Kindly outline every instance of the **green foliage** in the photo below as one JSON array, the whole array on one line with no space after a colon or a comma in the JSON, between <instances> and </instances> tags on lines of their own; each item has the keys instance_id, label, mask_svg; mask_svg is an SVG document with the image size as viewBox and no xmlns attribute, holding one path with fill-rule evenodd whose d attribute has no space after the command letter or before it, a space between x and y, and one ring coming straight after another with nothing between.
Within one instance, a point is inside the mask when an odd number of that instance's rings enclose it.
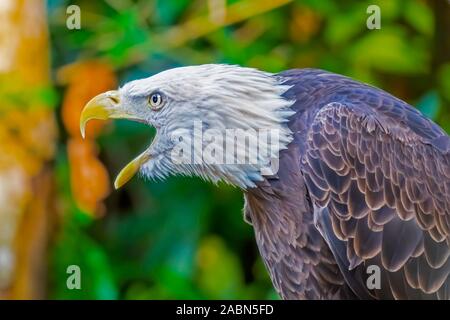
<instances>
[{"instance_id":1,"label":"green foliage","mask_svg":"<svg viewBox=\"0 0 450 320\"><path fill-rule=\"evenodd\" d=\"M50 282L52 286L52 291L49 298L60 299L114 299L118 298L118 289L115 281L110 262L106 253L100 244L95 241L87 232L92 220L88 215L76 208L71 198L69 184L69 171L65 157L61 153L58 158L58 164L56 169L58 181L57 181L61 196L67 206L67 210L63 218L64 223L55 240L55 244L51 259ZM72 265L76 265L80 267L81 271L81 290L70 290L67 288L66 281L68 277L67 268Z\"/></svg>"},{"instance_id":2,"label":"green foliage","mask_svg":"<svg viewBox=\"0 0 450 320\"><path fill-rule=\"evenodd\" d=\"M168 0L144 1L71 1L82 9L82 30L65 29L65 10L70 1L52 0L48 4L54 68L80 59L96 57L104 58L116 67L121 83L150 75L165 69L181 65L217 62L240 64L274 72L290 68L317 67L344 74L380 87L413 104L450 131L450 64L434 60L436 56L449 56L449 52L439 53L442 47L435 43L436 35L447 30L434 30L435 16L427 1L413 0L348 1L312 0L294 1L287 5L229 26L219 26L212 32L200 37L194 35L202 30L178 30L189 33L182 44L172 47L171 29L208 12L207 1ZM71 197L66 156L58 156L58 187L63 196L64 215L52 254L50 292L53 298L142 299L183 298L194 299L212 298L277 299L257 250L251 227L243 222L241 210L243 204L241 192L225 185L214 186L194 178L173 177L159 183L135 179L123 189L112 193L105 203L108 209L105 217L96 221L75 207ZM142 125L118 121L99 140L102 159L112 175L149 144L153 131ZM80 265L82 272L82 291L68 290L66 286L66 267L72 264ZM382 18L380 30L367 30L366 25L368 4L379 4ZM59 148L64 154L65 144L63 134ZM252 6L262 5L260 1L252 1ZM228 1L228 5L242 1Z\"/></svg>"},{"instance_id":3,"label":"green foliage","mask_svg":"<svg viewBox=\"0 0 450 320\"><path fill-rule=\"evenodd\" d=\"M435 91L430 91L423 96L416 105L416 106L421 112L427 116L432 119L436 119L439 109L439 97Z\"/></svg>"}]
</instances>

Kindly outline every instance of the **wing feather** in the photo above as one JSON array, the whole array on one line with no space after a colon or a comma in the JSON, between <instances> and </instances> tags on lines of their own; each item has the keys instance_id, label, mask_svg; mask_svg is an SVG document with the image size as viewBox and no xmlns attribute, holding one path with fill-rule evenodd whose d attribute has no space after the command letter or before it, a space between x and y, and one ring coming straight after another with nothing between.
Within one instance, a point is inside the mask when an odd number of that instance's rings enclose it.
<instances>
[{"instance_id":1,"label":"wing feather","mask_svg":"<svg viewBox=\"0 0 450 320\"><path fill-rule=\"evenodd\" d=\"M383 272L382 289L377 292L371 291L372 297L391 297L399 299L416 298L449 298L450 277L450 138L435 125L412 108L392 98L382 100L374 94L366 92L362 102L377 103L378 108L369 108L362 103L328 103L316 113L308 134L301 163L306 185L317 212L326 212L330 217L322 222L318 227L335 255L340 267L348 270L364 268L371 263L378 263ZM341 248L343 244L346 248L344 255ZM362 282L356 286L361 289Z\"/></svg>"}]
</instances>

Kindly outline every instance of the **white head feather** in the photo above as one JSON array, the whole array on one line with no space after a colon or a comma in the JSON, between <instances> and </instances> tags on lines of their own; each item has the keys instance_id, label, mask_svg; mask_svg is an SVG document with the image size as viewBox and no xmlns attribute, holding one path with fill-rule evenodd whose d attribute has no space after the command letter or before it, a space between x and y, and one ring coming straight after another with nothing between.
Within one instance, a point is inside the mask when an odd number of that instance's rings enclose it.
<instances>
[{"instance_id":1,"label":"white head feather","mask_svg":"<svg viewBox=\"0 0 450 320\"><path fill-rule=\"evenodd\" d=\"M271 159L278 157L278 153L292 140L292 134L287 125L288 118L294 113L290 108L293 102L285 99L283 95L290 87L282 84L282 80L272 74L249 68L226 65L210 64L177 68L165 71L148 78L130 82L119 89L123 106L129 114L138 115L141 120L157 128L157 134L147 152L151 159L141 166L141 173L148 178L163 178L171 174L196 175L215 182L222 180L245 189L255 186L255 182L263 179L264 169L269 166ZM223 154L229 154L230 150L226 150L227 143L234 144L237 149L234 156L236 161L240 153L253 153L245 139L236 139L225 134L226 129L244 129L249 139L258 139L257 134L267 129L278 134L278 140L260 144L259 148L265 148L267 152L258 152L252 163L213 163L204 160L200 154L208 144L209 150L223 148ZM188 144L206 131L222 133L223 140L214 139L203 144L192 149L192 161L180 163L173 159L174 149ZM148 97L154 92L161 93L165 102L160 110L152 110L148 105ZM183 141L174 141L174 136L179 137L181 132ZM201 121L201 130L197 127Z\"/></svg>"}]
</instances>

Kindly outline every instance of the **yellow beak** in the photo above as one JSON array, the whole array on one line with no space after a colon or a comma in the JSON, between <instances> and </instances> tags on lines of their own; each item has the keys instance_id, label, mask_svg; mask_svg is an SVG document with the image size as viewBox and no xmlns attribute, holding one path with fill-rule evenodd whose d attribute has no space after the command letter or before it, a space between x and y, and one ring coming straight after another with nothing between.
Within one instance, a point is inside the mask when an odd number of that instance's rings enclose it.
<instances>
[{"instance_id":1,"label":"yellow beak","mask_svg":"<svg viewBox=\"0 0 450 320\"><path fill-rule=\"evenodd\" d=\"M90 100L83 109L80 118L80 131L83 138L85 137L85 128L88 121L92 119L98 119L103 120L112 119L121 119L140 120L136 116L126 113L121 106L121 102L119 92L115 91L109 91L98 95ZM133 160L122 169L115 180L114 185L115 189L118 189L131 179L139 170L142 164L151 159L146 150L144 152Z\"/></svg>"},{"instance_id":2,"label":"yellow beak","mask_svg":"<svg viewBox=\"0 0 450 320\"><path fill-rule=\"evenodd\" d=\"M129 118L129 116L121 111L120 106L120 97L118 91L109 91L98 95L91 99L86 105L82 111L80 118L80 129L82 137L85 138L85 127L88 121L93 119L106 120L112 118Z\"/></svg>"},{"instance_id":3,"label":"yellow beak","mask_svg":"<svg viewBox=\"0 0 450 320\"><path fill-rule=\"evenodd\" d=\"M126 183L138 172L142 164L143 164L150 159L150 157L147 153L147 151L145 151L142 153L137 157L126 165L120 172L117 176L114 183L114 186L116 190L123 186Z\"/></svg>"}]
</instances>

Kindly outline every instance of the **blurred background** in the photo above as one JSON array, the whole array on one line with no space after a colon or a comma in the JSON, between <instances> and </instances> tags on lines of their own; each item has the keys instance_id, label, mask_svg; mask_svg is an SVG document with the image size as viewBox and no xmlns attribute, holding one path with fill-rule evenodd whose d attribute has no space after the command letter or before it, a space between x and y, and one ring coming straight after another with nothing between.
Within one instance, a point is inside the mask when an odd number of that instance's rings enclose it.
<instances>
[{"instance_id":1,"label":"blurred background","mask_svg":"<svg viewBox=\"0 0 450 320\"><path fill-rule=\"evenodd\" d=\"M251 227L242 221L242 192L224 185L217 187L194 178L175 177L157 183L136 178L119 191L112 191L111 177L149 144L154 132L144 125L123 121L108 123L93 122L88 125L88 138L82 141L79 132L79 114L85 103L96 94L116 87L130 80L149 76L171 67L207 63L227 63L253 67L272 72L293 68L314 67L340 73L382 88L415 106L450 133L450 6L448 0L361 0L349 1L327 0L192 0L105 0L101 1L31 0L1 0L0 9L0 298L13 299L178 299L278 299L258 254ZM381 30L370 30L366 27L367 9L373 3L381 8ZM81 290L68 290L69 265L78 265L81 271Z\"/></svg>"}]
</instances>

